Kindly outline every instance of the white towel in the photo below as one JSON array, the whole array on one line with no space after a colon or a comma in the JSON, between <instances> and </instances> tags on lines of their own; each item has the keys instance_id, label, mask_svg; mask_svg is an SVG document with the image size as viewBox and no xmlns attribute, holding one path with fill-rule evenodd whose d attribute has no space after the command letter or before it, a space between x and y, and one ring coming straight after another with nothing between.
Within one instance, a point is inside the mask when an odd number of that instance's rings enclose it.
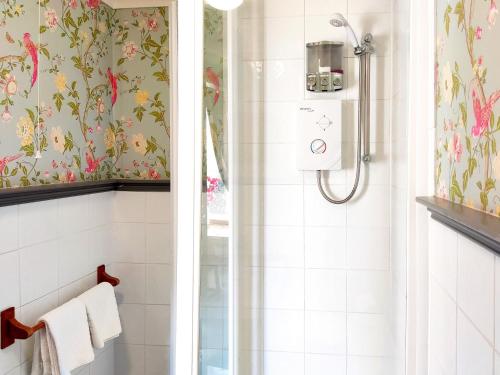
<instances>
[{"instance_id":1,"label":"white towel","mask_svg":"<svg viewBox=\"0 0 500 375\"><path fill-rule=\"evenodd\" d=\"M39 319L44 322L46 327L35 334L35 345L33 357L32 371L32 375L70 375L72 370L89 363L94 360L94 353L91 342L87 317L85 307L83 303L77 299L73 299L67 303L48 313Z\"/></svg>"},{"instance_id":2,"label":"white towel","mask_svg":"<svg viewBox=\"0 0 500 375\"><path fill-rule=\"evenodd\" d=\"M87 313L92 340L94 347L98 349L103 348L106 341L110 340L119 336L122 331L114 289L109 283L105 282L98 285L84 293L77 298L85 305Z\"/></svg>"}]
</instances>

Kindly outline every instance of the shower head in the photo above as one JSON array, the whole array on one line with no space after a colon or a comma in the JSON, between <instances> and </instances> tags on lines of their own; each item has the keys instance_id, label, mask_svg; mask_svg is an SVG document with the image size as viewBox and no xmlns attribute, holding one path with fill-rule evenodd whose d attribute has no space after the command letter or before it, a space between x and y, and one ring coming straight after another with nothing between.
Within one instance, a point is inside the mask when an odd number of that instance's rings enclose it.
<instances>
[{"instance_id":1,"label":"shower head","mask_svg":"<svg viewBox=\"0 0 500 375\"><path fill-rule=\"evenodd\" d=\"M360 47L359 44L357 37L352 28L345 17L341 14L340 13L336 13L332 19L330 20L330 24L335 27L345 27L348 35L348 37L351 43L355 49Z\"/></svg>"}]
</instances>

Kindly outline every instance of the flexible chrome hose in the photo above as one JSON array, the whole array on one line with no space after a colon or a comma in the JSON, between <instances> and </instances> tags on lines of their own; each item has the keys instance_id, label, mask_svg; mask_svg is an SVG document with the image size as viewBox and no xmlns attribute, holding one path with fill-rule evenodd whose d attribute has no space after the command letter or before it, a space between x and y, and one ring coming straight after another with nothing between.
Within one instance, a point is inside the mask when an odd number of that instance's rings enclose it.
<instances>
[{"instance_id":1,"label":"flexible chrome hose","mask_svg":"<svg viewBox=\"0 0 500 375\"><path fill-rule=\"evenodd\" d=\"M362 131L365 113L362 104L363 98L365 101L369 99L369 88L370 90L369 82L366 82L366 73L369 68L369 58L367 54L359 55L360 60L359 67L359 71L360 83L359 87L358 116L357 145L356 175L353 187L350 193L346 198L339 200L330 197L324 189L322 182L322 171L317 169L317 184L320 192L324 199L333 204L340 205L348 202L353 198L358 188L360 178L362 155Z\"/></svg>"}]
</instances>

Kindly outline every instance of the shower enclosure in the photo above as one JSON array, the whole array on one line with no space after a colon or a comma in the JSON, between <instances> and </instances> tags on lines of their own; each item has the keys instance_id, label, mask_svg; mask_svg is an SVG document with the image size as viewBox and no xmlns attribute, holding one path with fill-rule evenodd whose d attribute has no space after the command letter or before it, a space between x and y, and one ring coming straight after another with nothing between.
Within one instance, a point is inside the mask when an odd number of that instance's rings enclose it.
<instances>
[{"instance_id":1,"label":"shower enclosure","mask_svg":"<svg viewBox=\"0 0 500 375\"><path fill-rule=\"evenodd\" d=\"M283 7L280 0L246 0L234 11L221 10L197 0L179 2L179 107L173 158L177 254L175 344L172 369L175 373L213 375L336 374L401 375L405 373L406 282L406 129L407 95L404 79L408 63L405 26L407 3L398 1L370 2L347 0L330 4L309 0L293 0ZM334 13L342 13L360 36L372 32L376 52L371 58L370 136L365 147L371 149L371 164L362 171L356 196L345 205L332 205L325 201L316 187L316 173L297 171L295 164L295 122L299 104L305 100L341 100L344 120L342 126L343 170L325 173L323 182L331 197L347 196L356 177L357 115L359 97L359 60L354 54L344 28L334 28L328 23ZM326 93L306 91L305 44L320 41L344 42L344 90Z\"/></svg>"}]
</instances>

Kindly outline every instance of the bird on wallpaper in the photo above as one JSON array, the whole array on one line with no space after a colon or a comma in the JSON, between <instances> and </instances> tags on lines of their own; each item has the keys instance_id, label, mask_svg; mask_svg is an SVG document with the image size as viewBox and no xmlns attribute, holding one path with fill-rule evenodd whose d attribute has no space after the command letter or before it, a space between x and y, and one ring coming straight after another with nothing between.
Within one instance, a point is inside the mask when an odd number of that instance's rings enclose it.
<instances>
[{"instance_id":1,"label":"bird on wallpaper","mask_svg":"<svg viewBox=\"0 0 500 375\"><path fill-rule=\"evenodd\" d=\"M23 39L23 43L25 48L27 52L30 56L32 60L33 64L33 72L32 77L31 86L32 88L35 84L37 80L38 76L38 53L37 48L35 44L31 39L31 34L29 33L25 33Z\"/></svg>"},{"instance_id":2,"label":"bird on wallpaper","mask_svg":"<svg viewBox=\"0 0 500 375\"><path fill-rule=\"evenodd\" d=\"M106 158L104 157L100 157L102 158L94 159L87 151L86 155L87 167L85 170L85 172L90 174L95 172L99 167L101 162Z\"/></svg>"},{"instance_id":3,"label":"bird on wallpaper","mask_svg":"<svg viewBox=\"0 0 500 375\"><path fill-rule=\"evenodd\" d=\"M209 67L206 71L208 82L207 81L207 86L215 91L214 102L214 106L217 104L220 96L220 79L213 69Z\"/></svg>"},{"instance_id":4,"label":"bird on wallpaper","mask_svg":"<svg viewBox=\"0 0 500 375\"><path fill-rule=\"evenodd\" d=\"M3 157L5 158L0 159L0 174L2 174L9 163L10 163L22 157L24 155L20 154L16 154L18 155L9 156Z\"/></svg>"},{"instance_id":5,"label":"bird on wallpaper","mask_svg":"<svg viewBox=\"0 0 500 375\"><path fill-rule=\"evenodd\" d=\"M112 72L110 68L108 68L107 73L109 82L111 86L112 92L112 106L114 106L116 102L118 94L117 79L117 78Z\"/></svg>"},{"instance_id":6,"label":"bird on wallpaper","mask_svg":"<svg viewBox=\"0 0 500 375\"><path fill-rule=\"evenodd\" d=\"M476 123L472 129L473 136L478 137L482 135L489 125L490 120L493 107L500 98L500 90L492 94L489 98L484 106L482 106L475 89L472 92L473 102L473 106L476 122Z\"/></svg>"}]
</instances>

